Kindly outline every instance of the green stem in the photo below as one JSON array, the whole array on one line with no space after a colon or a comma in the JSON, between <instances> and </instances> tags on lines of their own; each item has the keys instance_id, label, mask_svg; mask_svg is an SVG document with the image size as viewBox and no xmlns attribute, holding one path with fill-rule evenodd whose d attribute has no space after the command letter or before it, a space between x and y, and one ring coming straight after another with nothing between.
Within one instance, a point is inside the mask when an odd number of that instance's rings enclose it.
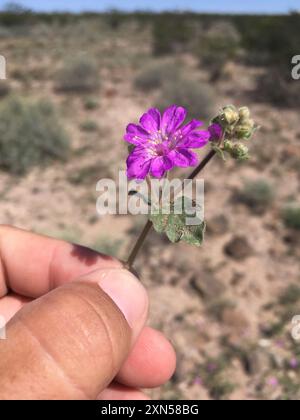
<instances>
[{"instance_id":1,"label":"green stem","mask_svg":"<svg viewBox=\"0 0 300 420\"><path fill-rule=\"evenodd\" d=\"M144 227L135 244L125 264L125 267L130 270L131 270L135 260L139 252L143 245L148 234L152 228L153 224L150 220L148 220ZM206 166L216 154L217 153L213 150L212 149L200 163L191 173L187 178L193 180Z\"/></svg>"}]
</instances>

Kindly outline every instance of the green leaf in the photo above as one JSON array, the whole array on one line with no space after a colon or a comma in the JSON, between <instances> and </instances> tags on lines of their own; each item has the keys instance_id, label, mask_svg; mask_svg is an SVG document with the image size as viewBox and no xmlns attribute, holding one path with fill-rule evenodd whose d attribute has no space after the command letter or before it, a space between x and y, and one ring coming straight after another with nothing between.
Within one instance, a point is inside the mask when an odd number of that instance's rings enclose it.
<instances>
[{"instance_id":1,"label":"green leaf","mask_svg":"<svg viewBox=\"0 0 300 420\"><path fill-rule=\"evenodd\" d=\"M199 246L203 243L206 226L205 222L197 217L197 214L194 201L186 197L180 197L174 203L170 204L170 209L162 207L158 210L157 214L151 214L150 219L152 222L155 230L159 233L165 233L171 242L175 243L182 241L192 245ZM182 208L181 214L176 214L178 209ZM187 223L193 219L193 225Z\"/></svg>"}]
</instances>

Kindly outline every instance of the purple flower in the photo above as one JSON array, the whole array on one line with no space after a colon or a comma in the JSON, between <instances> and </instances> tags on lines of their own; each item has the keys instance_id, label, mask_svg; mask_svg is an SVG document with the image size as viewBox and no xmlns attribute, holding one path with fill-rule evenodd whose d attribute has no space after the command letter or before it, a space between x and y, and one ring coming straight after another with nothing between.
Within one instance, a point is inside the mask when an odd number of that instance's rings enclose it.
<instances>
[{"instance_id":1,"label":"purple flower","mask_svg":"<svg viewBox=\"0 0 300 420\"><path fill-rule=\"evenodd\" d=\"M276 377L272 377L268 379L267 384L270 386L275 388L276 387L279 385L279 382L277 378Z\"/></svg>"},{"instance_id":2,"label":"purple flower","mask_svg":"<svg viewBox=\"0 0 300 420\"><path fill-rule=\"evenodd\" d=\"M203 147L209 142L209 131L199 131L199 128L203 123L197 120L193 120L187 124L182 125L186 117L187 113L183 107L172 105L161 115L158 109L152 108L140 118L139 125L133 124L128 125L124 139L135 146L133 151L129 155L127 159L127 175L129 179L145 179L148 173L157 178L162 178L166 172L175 166L184 167L195 166L198 162L197 154L190 150Z\"/></svg>"},{"instance_id":3,"label":"purple flower","mask_svg":"<svg viewBox=\"0 0 300 420\"><path fill-rule=\"evenodd\" d=\"M299 363L297 359L298 358L292 358L289 363L290 367L293 369L297 369L299 367Z\"/></svg>"},{"instance_id":4,"label":"purple flower","mask_svg":"<svg viewBox=\"0 0 300 420\"><path fill-rule=\"evenodd\" d=\"M222 126L216 123L212 123L208 128L208 132L209 130L210 136L209 141L217 141L221 140L221 139L223 135L223 131Z\"/></svg>"}]
</instances>

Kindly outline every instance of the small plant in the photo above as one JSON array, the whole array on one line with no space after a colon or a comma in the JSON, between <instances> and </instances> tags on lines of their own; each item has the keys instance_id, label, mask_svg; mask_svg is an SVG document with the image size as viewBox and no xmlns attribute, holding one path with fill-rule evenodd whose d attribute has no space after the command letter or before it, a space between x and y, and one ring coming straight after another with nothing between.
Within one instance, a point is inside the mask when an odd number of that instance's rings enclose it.
<instances>
[{"instance_id":1,"label":"small plant","mask_svg":"<svg viewBox=\"0 0 300 420\"><path fill-rule=\"evenodd\" d=\"M286 226L286 227L297 230L300 230L300 206L296 205L290 205L284 209L283 212L283 219Z\"/></svg>"},{"instance_id":2,"label":"small plant","mask_svg":"<svg viewBox=\"0 0 300 420\"><path fill-rule=\"evenodd\" d=\"M275 195L273 187L268 181L263 179L261 179L254 181L247 181L245 182L243 190L239 192L237 196L238 200L246 205L251 209L257 213L261 213L265 211L272 203L275 197Z\"/></svg>"},{"instance_id":3,"label":"small plant","mask_svg":"<svg viewBox=\"0 0 300 420\"><path fill-rule=\"evenodd\" d=\"M215 105L215 99L214 91L206 84L197 82L197 81L181 77L175 80L171 80L166 83L161 90L160 98L157 103L158 108L163 109L170 103L181 103L185 107L189 109L190 115L193 118L197 118L200 113L204 119L209 118Z\"/></svg>"},{"instance_id":4,"label":"small plant","mask_svg":"<svg viewBox=\"0 0 300 420\"><path fill-rule=\"evenodd\" d=\"M82 131L89 132L94 132L98 131L98 124L94 121L90 120L86 120L88 121L85 121L80 124L80 128Z\"/></svg>"},{"instance_id":5,"label":"small plant","mask_svg":"<svg viewBox=\"0 0 300 420\"><path fill-rule=\"evenodd\" d=\"M55 159L62 160L66 158L69 148L69 141L65 131L60 122L53 106L50 102L44 101L32 102L28 100L17 97L12 97L4 100L0 105L0 168L14 174L22 174L28 171L31 167L42 164Z\"/></svg>"},{"instance_id":6,"label":"small plant","mask_svg":"<svg viewBox=\"0 0 300 420\"><path fill-rule=\"evenodd\" d=\"M230 22L224 21L219 21L212 25L205 31L201 34L199 45L197 46L196 53L199 58L200 65L208 69L210 74L210 80L213 82L218 80L222 75L224 67L228 60L235 58L238 52L240 41L240 35L236 28Z\"/></svg>"},{"instance_id":7,"label":"small plant","mask_svg":"<svg viewBox=\"0 0 300 420\"><path fill-rule=\"evenodd\" d=\"M283 77L281 70L276 68L274 69L268 69L267 73L259 76L257 79L257 84L255 92L255 96L259 101L271 103L271 104L280 108L283 107L299 107L300 103L300 89L299 84L295 83L291 77L287 78Z\"/></svg>"},{"instance_id":8,"label":"small plant","mask_svg":"<svg viewBox=\"0 0 300 420\"><path fill-rule=\"evenodd\" d=\"M173 168L178 167L184 168L195 167L184 181L193 181L197 176L216 155L224 158L227 154L234 159L243 161L249 158L248 148L243 142L247 142L252 136L256 128L254 121L250 117L250 112L248 108L244 107L238 109L231 105L224 107L212 120L207 130L200 128L204 124L200 121L195 119L186 124L187 111L183 106L171 105L161 114L158 109L152 108L140 118L139 124L128 124L124 138L129 144L129 155L127 159L127 179L138 181L138 185L147 178L146 186L150 185L151 194L154 186L152 182L154 178L165 180L167 175ZM164 182L159 189L155 202L152 202L152 194L142 197L144 204L148 206L149 218L124 266L131 270L136 257L152 227L159 233L165 234L171 242L176 243L182 241L195 246L202 246L206 225L202 215L197 212L197 203L192 197L179 196L174 189L173 195L164 200ZM200 163L194 149L199 149L210 145L210 151ZM129 195L141 196L138 191L131 190ZM192 223L187 215L193 216Z\"/></svg>"},{"instance_id":9,"label":"small plant","mask_svg":"<svg viewBox=\"0 0 300 420\"><path fill-rule=\"evenodd\" d=\"M300 299L300 288L299 286L294 284L295 285L290 285L282 294L280 297L279 301L281 305L292 305L298 303L298 302Z\"/></svg>"},{"instance_id":10,"label":"small plant","mask_svg":"<svg viewBox=\"0 0 300 420\"><path fill-rule=\"evenodd\" d=\"M186 46L190 43L193 38L194 32L194 28L191 21L188 20L179 15L177 16L171 16L167 13L163 13L156 17L153 26L153 55L160 56L176 52L177 51L186 49Z\"/></svg>"},{"instance_id":11,"label":"small plant","mask_svg":"<svg viewBox=\"0 0 300 420\"><path fill-rule=\"evenodd\" d=\"M134 82L136 88L144 92L147 92L156 89L161 88L164 83L171 80L177 80L179 76L179 68L174 61L172 64L169 60L165 60L156 62L148 66L139 73L136 78Z\"/></svg>"},{"instance_id":12,"label":"small plant","mask_svg":"<svg viewBox=\"0 0 300 420\"><path fill-rule=\"evenodd\" d=\"M84 108L87 110L91 111L97 109L99 107L99 103L96 99L92 98L87 98L84 102Z\"/></svg>"},{"instance_id":13,"label":"small plant","mask_svg":"<svg viewBox=\"0 0 300 420\"><path fill-rule=\"evenodd\" d=\"M65 63L63 68L57 73L56 80L56 90L64 92L88 92L93 91L99 87L99 79L98 68L96 62L92 59L88 57L84 56L80 56L71 59Z\"/></svg>"},{"instance_id":14,"label":"small plant","mask_svg":"<svg viewBox=\"0 0 300 420\"><path fill-rule=\"evenodd\" d=\"M8 83L4 80L0 80L0 98L7 96L10 92L11 89Z\"/></svg>"}]
</instances>

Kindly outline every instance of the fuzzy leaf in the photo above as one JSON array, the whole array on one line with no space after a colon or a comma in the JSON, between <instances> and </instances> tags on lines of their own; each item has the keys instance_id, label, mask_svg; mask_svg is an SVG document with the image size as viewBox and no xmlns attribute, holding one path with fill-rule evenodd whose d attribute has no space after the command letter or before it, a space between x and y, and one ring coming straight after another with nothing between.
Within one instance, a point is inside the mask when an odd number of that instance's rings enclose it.
<instances>
[{"instance_id":1,"label":"fuzzy leaf","mask_svg":"<svg viewBox=\"0 0 300 420\"><path fill-rule=\"evenodd\" d=\"M153 224L155 230L159 233L165 233L170 241L174 243L181 241L185 242L189 244L199 246L203 243L206 224L197 217L193 201L185 197L180 197L171 205L169 214L168 215L166 209L160 207L158 214L153 214L149 217ZM175 210L178 206L182 206L182 213L177 215ZM195 224L191 225L187 224L187 220L193 218Z\"/></svg>"}]
</instances>

